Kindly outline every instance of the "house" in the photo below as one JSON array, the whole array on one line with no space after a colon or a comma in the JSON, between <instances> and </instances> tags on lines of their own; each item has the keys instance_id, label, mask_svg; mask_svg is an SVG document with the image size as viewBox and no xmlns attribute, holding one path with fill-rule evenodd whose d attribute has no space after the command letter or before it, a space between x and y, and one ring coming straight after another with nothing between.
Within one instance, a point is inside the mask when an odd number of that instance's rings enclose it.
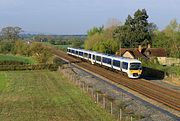
<instances>
[{"instance_id":1,"label":"house","mask_svg":"<svg viewBox=\"0 0 180 121\"><path fill-rule=\"evenodd\" d=\"M158 62L163 65L167 62L166 61L167 54L165 50L166 49L160 48L151 48L151 46L152 45L148 44L147 47L143 48L140 44L138 48L121 48L118 53L117 55L128 58L137 59L138 59L142 58L147 60L148 59L152 59L157 58Z\"/></svg>"}]
</instances>

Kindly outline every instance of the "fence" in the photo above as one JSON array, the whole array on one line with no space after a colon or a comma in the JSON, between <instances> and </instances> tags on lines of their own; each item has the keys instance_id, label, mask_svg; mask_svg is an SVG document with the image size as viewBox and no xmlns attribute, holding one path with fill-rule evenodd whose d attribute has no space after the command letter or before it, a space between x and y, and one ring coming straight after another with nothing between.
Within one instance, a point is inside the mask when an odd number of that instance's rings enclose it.
<instances>
[{"instance_id":1,"label":"fence","mask_svg":"<svg viewBox=\"0 0 180 121\"><path fill-rule=\"evenodd\" d=\"M81 88L82 92L84 92L88 94L94 101L94 102L102 108L104 109L111 114L112 114L113 117L119 121L128 121L139 120L145 117L139 113L134 113L134 110L129 107L129 108L127 107L128 105L133 99L126 94L122 92L118 95L112 94L114 93L110 93L105 89L97 88L96 89L94 84L86 81L84 79L80 79L83 77L79 77L74 71L70 71L65 69L62 69L60 68L61 73L63 73L69 81L78 87ZM136 107L137 108L139 107L138 111L139 110L141 110L139 106ZM130 100L128 101L127 102L127 97Z\"/></svg>"}]
</instances>

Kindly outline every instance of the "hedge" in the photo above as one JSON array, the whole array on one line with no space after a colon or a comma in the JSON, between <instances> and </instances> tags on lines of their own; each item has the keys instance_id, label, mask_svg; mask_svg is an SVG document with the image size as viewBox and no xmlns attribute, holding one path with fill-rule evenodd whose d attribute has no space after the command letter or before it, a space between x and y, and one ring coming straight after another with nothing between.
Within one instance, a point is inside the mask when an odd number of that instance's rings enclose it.
<instances>
[{"instance_id":1,"label":"hedge","mask_svg":"<svg viewBox=\"0 0 180 121\"><path fill-rule=\"evenodd\" d=\"M37 64L35 65L26 64L22 65L0 65L0 71L9 71L24 70L47 70L56 71L58 69L58 65L56 64Z\"/></svg>"}]
</instances>

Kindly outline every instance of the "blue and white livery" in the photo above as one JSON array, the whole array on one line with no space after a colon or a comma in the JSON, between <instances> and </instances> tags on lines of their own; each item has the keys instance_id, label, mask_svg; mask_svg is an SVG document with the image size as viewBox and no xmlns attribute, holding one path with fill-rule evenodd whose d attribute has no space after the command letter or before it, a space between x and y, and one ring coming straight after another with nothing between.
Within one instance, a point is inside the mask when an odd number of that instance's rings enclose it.
<instances>
[{"instance_id":1,"label":"blue and white livery","mask_svg":"<svg viewBox=\"0 0 180 121\"><path fill-rule=\"evenodd\" d=\"M120 71L124 73L126 73L129 78L139 78L142 72L142 68L141 61L140 61L136 59L132 59L120 57L113 56L111 55L107 55L102 53L98 53L93 51L86 50L73 48L68 47L67 49L67 53L70 55L72 55L89 61L93 64L97 64Z\"/></svg>"}]
</instances>

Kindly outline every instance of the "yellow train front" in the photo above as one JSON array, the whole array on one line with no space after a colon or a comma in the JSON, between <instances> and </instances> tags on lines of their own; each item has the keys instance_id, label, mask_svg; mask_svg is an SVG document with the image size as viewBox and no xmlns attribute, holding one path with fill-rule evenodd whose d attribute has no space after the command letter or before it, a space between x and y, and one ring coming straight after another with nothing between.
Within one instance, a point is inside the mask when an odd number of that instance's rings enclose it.
<instances>
[{"instance_id":1,"label":"yellow train front","mask_svg":"<svg viewBox=\"0 0 180 121\"><path fill-rule=\"evenodd\" d=\"M127 73L129 78L139 78L142 73L142 69L141 62L132 62L129 64L129 68L128 73Z\"/></svg>"}]
</instances>

